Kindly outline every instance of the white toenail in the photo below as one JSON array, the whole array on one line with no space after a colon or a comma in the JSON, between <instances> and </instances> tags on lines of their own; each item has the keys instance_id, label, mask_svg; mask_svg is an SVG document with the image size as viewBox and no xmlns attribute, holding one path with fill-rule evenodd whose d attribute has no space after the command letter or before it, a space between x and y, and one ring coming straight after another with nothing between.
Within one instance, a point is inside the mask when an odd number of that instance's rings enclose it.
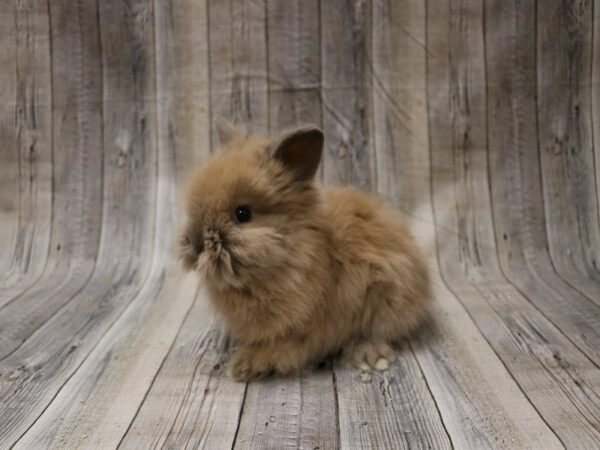
<instances>
[{"instance_id":1,"label":"white toenail","mask_svg":"<svg viewBox=\"0 0 600 450\"><path fill-rule=\"evenodd\" d=\"M385 358L380 358L376 361L375 365L375 369L379 370L380 371L387 370L389 367L389 361Z\"/></svg>"}]
</instances>

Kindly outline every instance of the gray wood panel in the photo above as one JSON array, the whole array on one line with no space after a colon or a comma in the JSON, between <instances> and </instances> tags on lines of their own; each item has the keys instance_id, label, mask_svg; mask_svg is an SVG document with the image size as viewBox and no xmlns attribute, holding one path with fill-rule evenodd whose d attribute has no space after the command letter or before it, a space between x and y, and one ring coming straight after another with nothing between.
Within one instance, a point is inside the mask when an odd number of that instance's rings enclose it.
<instances>
[{"instance_id":1,"label":"gray wood panel","mask_svg":"<svg viewBox=\"0 0 600 450\"><path fill-rule=\"evenodd\" d=\"M0 262L3 266L0 277L1 286L11 288L9 296L31 284L42 272L48 252L50 229L52 156L51 133L51 104L50 47L48 13L48 5L31 2L23 2L10 5L6 3L2 5L3 29L7 32L2 41L8 43L3 49L4 56L3 66L8 68L2 84L3 105L2 136L2 160L8 169L4 173L7 189L3 189L1 204L2 220L6 225L0 234L0 244L4 250Z\"/></svg>"},{"instance_id":2,"label":"gray wood panel","mask_svg":"<svg viewBox=\"0 0 600 450\"><path fill-rule=\"evenodd\" d=\"M392 46L381 45L374 53L374 71L378 80L374 87L376 156L378 164L378 186L380 193L402 208L429 260L435 302L428 330L411 340L411 346L454 448L487 448L515 444L531 448L544 447L555 448L560 446L486 341L457 298L443 283L437 268L435 222L431 204L432 171L429 147L437 143L434 127L428 128L428 99L440 96L438 77L444 74L444 50L448 40L448 3L429 3L427 11L420 2L407 2L396 10L381 6L380 14L389 19L391 31L387 39L397 43L397 36L405 36L398 51ZM435 416L430 410L426 418Z\"/></svg>"},{"instance_id":3,"label":"gray wood panel","mask_svg":"<svg viewBox=\"0 0 600 450\"><path fill-rule=\"evenodd\" d=\"M292 2L277 0L6 1L0 3L0 447L33 448L448 448L597 448L600 444L600 278L597 267L599 242L600 110L600 2L558 2L482 0L349 0ZM182 273L174 255L175 235L182 225L181 186L194 165L206 159L219 143L211 124L218 113L251 132L272 133L307 122L324 127L327 145L318 179L328 185L352 183L380 195L404 213L430 265L433 293L432 317L422 331L400 345L397 361L384 373L366 374L343 367L334 358L313 371L246 384L227 379L224 371L234 346L194 276Z\"/></svg>"},{"instance_id":4,"label":"gray wood panel","mask_svg":"<svg viewBox=\"0 0 600 450\"><path fill-rule=\"evenodd\" d=\"M490 3L486 10L487 102L489 171L495 235L501 267L509 280L581 350L596 363L600 364L600 311L597 304L562 279L554 269L546 244L548 237L545 226L537 132L535 41L535 17L533 4L516 4L499 1ZM510 45L500 47L492 44L508 36Z\"/></svg>"},{"instance_id":5,"label":"gray wood panel","mask_svg":"<svg viewBox=\"0 0 600 450\"><path fill-rule=\"evenodd\" d=\"M438 228L440 264L444 280L461 301L485 337L528 397L562 442L569 446L589 446L597 440L596 420L598 416L597 387L600 380L597 366L588 359L511 285L507 283L498 266L488 192L486 143L487 139L485 73L483 50L482 4L478 1L471 1L458 6L449 16L449 39L443 43L443 49L448 52L447 67L452 82L440 91L430 113L436 132L431 134L431 149L433 169L433 202L436 219L452 230L448 231ZM543 393L538 392L539 386L546 386Z\"/></svg>"},{"instance_id":6,"label":"gray wood panel","mask_svg":"<svg viewBox=\"0 0 600 450\"><path fill-rule=\"evenodd\" d=\"M0 153L2 187L0 197L0 219L2 223L0 234L0 245L2 252L0 259L0 307L4 306L34 283L40 276L47 260L50 235L52 180L52 91L50 67L50 40L47 5L25 2L16 4L4 2L1 7L3 38L1 63L4 68L0 84L3 108L0 123L1 144Z\"/></svg>"},{"instance_id":7,"label":"gray wood panel","mask_svg":"<svg viewBox=\"0 0 600 450\"><path fill-rule=\"evenodd\" d=\"M600 176L600 96L600 60L597 56L600 49L600 4L598 0L594 0L592 8L593 12L593 29L592 33L593 37L592 48L591 54L592 58L591 64L592 68L590 92L592 109L591 113L592 119L593 144L594 158L596 164L595 169L595 174L597 191L597 195L600 203L600 186L598 183Z\"/></svg>"},{"instance_id":8,"label":"gray wood panel","mask_svg":"<svg viewBox=\"0 0 600 450\"><path fill-rule=\"evenodd\" d=\"M249 0L209 0L208 5L210 76L211 114L213 118L221 115L248 132L265 133L269 130L268 86L268 72L266 12L266 0L253 1ZM216 133L211 133L211 142L213 147L217 147L219 143Z\"/></svg>"},{"instance_id":9,"label":"gray wood panel","mask_svg":"<svg viewBox=\"0 0 600 450\"><path fill-rule=\"evenodd\" d=\"M141 407L121 443L122 448L190 447L213 448L232 448L244 397L245 385L233 381L225 377L225 366L230 346L222 327L206 307L206 299L199 295L187 316Z\"/></svg>"},{"instance_id":10,"label":"gray wood panel","mask_svg":"<svg viewBox=\"0 0 600 450\"><path fill-rule=\"evenodd\" d=\"M52 126L52 146L62 151L53 151L52 234L49 259L43 277L20 297L11 297L16 293L9 288L10 296L2 311L2 354L0 383L3 401L14 407L10 412L2 408L2 441L15 438L33 422L62 383L56 372L61 363L71 363L71 354L79 344L62 341L61 327L53 327L48 324L82 287L93 269L98 243L101 208L97 208L101 192L102 155L100 130L101 121L93 106L100 103L98 87L102 75L97 52L94 59L93 45L87 49L96 66L86 72L81 66L86 64L85 55L73 51L73 40L87 42L94 39L95 10L81 11L77 21L65 21L65 4L54 2L45 20L54 31L63 31L51 42L53 62L47 69L52 78L53 107ZM78 127L78 117L93 123L94 117L99 120L88 128ZM81 36L79 19L87 24L86 34ZM72 324L82 328L82 321L75 320ZM44 335L42 328L51 330ZM80 70L67 71L68 67ZM79 99L88 99L88 104Z\"/></svg>"},{"instance_id":11,"label":"gray wood panel","mask_svg":"<svg viewBox=\"0 0 600 450\"><path fill-rule=\"evenodd\" d=\"M323 173L326 184L335 185L349 183L371 190L375 184L374 165L372 161L373 153L367 149L372 148L372 97L371 93L372 79L370 68L372 15L371 2L344 0L333 4L321 1L321 23L326 24L321 31L321 47L323 127L327 134L328 143L323 156Z\"/></svg>"},{"instance_id":12,"label":"gray wood panel","mask_svg":"<svg viewBox=\"0 0 600 450\"><path fill-rule=\"evenodd\" d=\"M98 13L94 14L95 8L77 5L84 10L73 10L69 2L53 4L52 19L58 21L87 12L88 28L82 26L79 32L98 30L94 43L103 49L101 70L103 75L103 124L92 128L94 132L101 131L99 142L104 146L103 151L96 153L103 158L103 165L92 167L89 176L85 171L69 170L69 154L55 152L55 161L62 161L63 176L88 179L103 186L103 196L98 196L96 191L77 188L71 191L65 186L64 198L55 200L56 220L68 220L57 213L78 205L92 212L69 222L92 221L102 213L102 222L90 227L87 239L94 239L94 228L103 230L94 273L73 295L68 280L64 282L69 294L66 299L72 298L27 339L15 351L0 362L2 398L7 404L15 406L12 410L2 409L2 440L14 441L35 421L81 364L116 319L121 315L140 287L150 268L152 246L148 245L144 237L152 236L156 195L156 166L154 114L145 114L144 106L152 111L154 102L145 102L145 98L152 98L154 86L147 72L153 70L155 64L145 64L144 55L137 49L152 48L143 34L146 20L135 22L134 18L111 4L101 3ZM70 234L68 225L58 230L66 237L59 251L71 248L74 254L71 258L57 258L58 270L67 262L78 272L85 261L84 253L97 250L88 248ZM63 52L69 55L77 54L73 49L79 33L65 35ZM87 151L84 140L73 147L73 153L82 157ZM120 35L119 41L130 45L108 45L107 39L111 40ZM59 117L64 117L65 109L74 103L66 101ZM53 64L53 68L65 71L67 66ZM98 67L88 71L97 77ZM64 89L73 88L78 84L67 84ZM80 235L87 236L82 225ZM61 122L54 120L55 127ZM58 274L53 275L63 282ZM67 109L75 117L79 117Z\"/></svg>"},{"instance_id":13,"label":"gray wood panel","mask_svg":"<svg viewBox=\"0 0 600 450\"><path fill-rule=\"evenodd\" d=\"M48 260L45 265L43 275L24 292L17 293L15 287L6 290L0 304L3 312L0 316L0 328L4 331L0 337L0 358L8 355L58 311L82 288L92 273L99 244L100 222L102 211L101 193L102 185L102 138L101 134L102 120L101 110L102 78L99 56L98 27L96 14L87 7L77 12L77 21L69 17L74 12L64 3L56 2L51 5L50 16L45 17L57 37L52 42L52 51L55 61L52 67L54 113L51 122L52 143L47 143L55 148L52 181L54 188L52 203L53 208L52 223L45 225L48 230L52 230ZM29 273L35 281L35 273ZM39 302L42 295L45 302Z\"/></svg>"},{"instance_id":14,"label":"gray wood panel","mask_svg":"<svg viewBox=\"0 0 600 450\"><path fill-rule=\"evenodd\" d=\"M267 43L269 86L269 114L271 131L276 132L300 124L321 124L321 48L321 23L319 1L290 2L283 0L267 0Z\"/></svg>"},{"instance_id":15,"label":"gray wood panel","mask_svg":"<svg viewBox=\"0 0 600 450\"><path fill-rule=\"evenodd\" d=\"M0 164L3 169L0 173L0 181L2 188L0 192L0 217L2 221L2 227L0 227L0 244L5 250L0 256L0 280L4 280L13 263L14 250L19 223L19 150L17 143L16 114L17 101L16 94L17 90L16 45L17 25L15 19L15 4L11 2L3 2L0 6L0 38L3 44L0 48L0 65L5 68L0 75L0 100L4 106L0 111Z\"/></svg>"},{"instance_id":16,"label":"gray wood panel","mask_svg":"<svg viewBox=\"0 0 600 450\"><path fill-rule=\"evenodd\" d=\"M597 303L600 297L598 264L600 247L600 232L597 183L595 171L591 115L592 36L593 26L593 2L557 3L547 8L537 8L537 31L538 135L546 221L549 237L549 249L558 272L569 282Z\"/></svg>"}]
</instances>

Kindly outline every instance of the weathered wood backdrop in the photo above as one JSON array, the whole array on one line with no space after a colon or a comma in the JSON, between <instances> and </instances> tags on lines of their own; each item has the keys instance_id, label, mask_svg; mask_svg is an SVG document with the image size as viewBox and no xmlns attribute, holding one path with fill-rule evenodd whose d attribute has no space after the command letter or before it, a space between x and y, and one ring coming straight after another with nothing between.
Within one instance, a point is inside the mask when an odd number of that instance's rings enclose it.
<instances>
[{"instance_id":1,"label":"weathered wood backdrop","mask_svg":"<svg viewBox=\"0 0 600 450\"><path fill-rule=\"evenodd\" d=\"M225 0L0 0L0 447L37 448L109 447L300 448L598 448L600 444L600 241L599 195L600 159L600 0L349 0L345 1ZM181 221L179 187L190 166L204 159L217 143L210 122L219 113L255 131L274 131L301 122L314 122L325 129L327 148L320 177L327 184L352 183L381 194L404 211L430 260L435 288L434 319L427 330L405 343L391 371L369 377L331 364L315 373L243 385L223 377L230 343L210 311L194 278L181 273L172 255L173 234Z\"/></svg>"}]
</instances>

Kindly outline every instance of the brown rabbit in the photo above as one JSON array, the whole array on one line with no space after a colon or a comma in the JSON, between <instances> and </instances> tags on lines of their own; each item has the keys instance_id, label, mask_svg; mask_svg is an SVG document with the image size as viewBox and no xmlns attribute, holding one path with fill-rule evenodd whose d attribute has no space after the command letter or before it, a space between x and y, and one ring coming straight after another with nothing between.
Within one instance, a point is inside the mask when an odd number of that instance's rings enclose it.
<instances>
[{"instance_id":1,"label":"brown rabbit","mask_svg":"<svg viewBox=\"0 0 600 450\"><path fill-rule=\"evenodd\" d=\"M384 206L382 200L353 188L325 189L314 181L323 148L323 134L318 128L308 127L287 132L275 140L241 135L222 118L217 123L223 146L192 178L187 194L188 223L181 240L181 257L185 266L200 273L212 302L223 317L238 346L229 365L229 375L238 380L256 379L271 372L287 374L312 364L341 349L345 358L361 369L386 369L395 356L392 345L417 327L425 316L429 295L428 273L421 254L398 213Z\"/></svg>"}]
</instances>

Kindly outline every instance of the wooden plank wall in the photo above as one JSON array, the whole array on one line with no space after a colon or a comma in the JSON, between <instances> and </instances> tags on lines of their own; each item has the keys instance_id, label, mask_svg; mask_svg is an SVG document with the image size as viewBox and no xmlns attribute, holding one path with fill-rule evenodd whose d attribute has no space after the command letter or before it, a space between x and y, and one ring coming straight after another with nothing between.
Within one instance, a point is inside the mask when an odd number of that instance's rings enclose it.
<instances>
[{"instance_id":1,"label":"wooden plank wall","mask_svg":"<svg viewBox=\"0 0 600 450\"><path fill-rule=\"evenodd\" d=\"M0 0L0 448L147 448L156 446L218 448L597 448L600 444L600 188L600 1L430 0L305 0L96 0L70 1ZM180 272L173 254L174 235L181 224L180 186L192 166L206 158L218 143L211 122L220 113L251 132L273 132L309 121L324 128L327 148L318 178L327 185L351 183L381 195L404 212L429 259L435 300L431 321L423 332L403 344L392 370L367 376L329 361L316 372L245 385L229 380L223 373L232 345L193 277Z\"/></svg>"}]
</instances>

